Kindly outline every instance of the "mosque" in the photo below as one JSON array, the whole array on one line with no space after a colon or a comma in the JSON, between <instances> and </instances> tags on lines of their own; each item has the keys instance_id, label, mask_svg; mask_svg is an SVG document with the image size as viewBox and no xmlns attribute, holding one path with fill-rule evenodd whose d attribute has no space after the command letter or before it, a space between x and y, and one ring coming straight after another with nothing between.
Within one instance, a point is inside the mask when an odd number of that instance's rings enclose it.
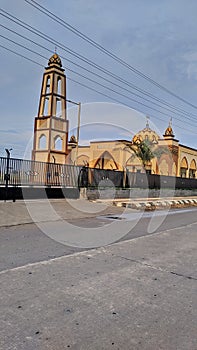
<instances>
[{"instance_id":1,"label":"mosque","mask_svg":"<svg viewBox=\"0 0 197 350\"><path fill-rule=\"evenodd\" d=\"M45 69L42 82L38 112L34 125L34 138L32 156L32 160L37 161L65 164L71 164L101 169L122 170L126 169L133 172L143 172L148 171L149 173L156 174L189 178L197 178L197 149L188 147L179 143L174 134L171 121L166 129L162 138L150 128L148 118L144 129L140 130L130 141L126 140L98 141L91 141L88 146L80 146L77 138L72 134L68 140L69 130L69 123L67 117L66 77L59 54L54 53L48 62L48 66ZM146 164L145 170L142 162L136 155L133 149L138 147L142 141L148 143L155 156Z\"/></svg>"}]
</instances>

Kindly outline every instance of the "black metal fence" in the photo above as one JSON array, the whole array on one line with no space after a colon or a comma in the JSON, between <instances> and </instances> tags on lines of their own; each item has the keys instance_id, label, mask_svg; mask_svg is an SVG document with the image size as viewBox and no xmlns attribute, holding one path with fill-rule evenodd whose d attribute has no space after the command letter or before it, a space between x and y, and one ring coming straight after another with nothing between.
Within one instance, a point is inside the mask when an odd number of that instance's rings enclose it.
<instances>
[{"instance_id":1,"label":"black metal fence","mask_svg":"<svg viewBox=\"0 0 197 350\"><path fill-rule=\"evenodd\" d=\"M8 178L8 184L11 186L50 186L73 187L78 187L78 179L81 167L70 165L64 165L60 164L48 163L26 160L0 157L0 186L5 185L6 177Z\"/></svg>"},{"instance_id":2,"label":"black metal fence","mask_svg":"<svg viewBox=\"0 0 197 350\"><path fill-rule=\"evenodd\" d=\"M53 163L48 163L12 158L0 157L0 186L5 186L6 184L11 187L63 187L68 188L89 187L93 187L95 188L99 186L108 187L114 186L118 188L156 188L197 189L197 179L192 179L168 176L163 176L152 174L125 172L112 170L96 169L78 166L57 164Z\"/></svg>"},{"instance_id":3,"label":"black metal fence","mask_svg":"<svg viewBox=\"0 0 197 350\"><path fill-rule=\"evenodd\" d=\"M121 171L115 171L107 169L106 170L102 169L98 169L92 168L93 169L89 169L89 175L88 173L89 179L89 184L93 187L97 187L98 185L102 187L109 187L113 186L121 188L124 184L123 183L124 173Z\"/></svg>"}]
</instances>

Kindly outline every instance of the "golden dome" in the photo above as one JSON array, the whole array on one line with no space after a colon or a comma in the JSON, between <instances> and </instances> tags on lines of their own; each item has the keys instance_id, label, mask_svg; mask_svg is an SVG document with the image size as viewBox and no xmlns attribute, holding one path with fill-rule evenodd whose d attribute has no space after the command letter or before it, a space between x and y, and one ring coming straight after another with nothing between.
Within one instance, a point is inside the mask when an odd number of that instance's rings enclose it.
<instances>
[{"instance_id":1,"label":"golden dome","mask_svg":"<svg viewBox=\"0 0 197 350\"><path fill-rule=\"evenodd\" d=\"M137 145L141 143L142 141L142 137L139 135L135 135L132 140L133 143Z\"/></svg>"},{"instance_id":2,"label":"golden dome","mask_svg":"<svg viewBox=\"0 0 197 350\"><path fill-rule=\"evenodd\" d=\"M55 65L53 64L60 66L58 67L62 67L62 63L60 58L58 54L56 53L54 53L51 57L48 62L48 66Z\"/></svg>"},{"instance_id":3,"label":"golden dome","mask_svg":"<svg viewBox=\"0 0 197 350\"><path fill-rule=\"evenodd\" d=\"M148 119L147 117L146 127L140 131L133 137L132 142L137 145L138 143L139 145L142 141L146 141L146 140L154 144L157 144L158 142L159 136L155 131L151 129L149 125Z\"/></svg>"},{"instance_id":4,"label":"golden dome","mask_svg":"<svg viewBox=\"0 0 197 350\"><path fill-rule=\"evenodd\" d=\"M174 137L174 135L172 127L172 123L170 120L169 125L166 129L164 134L164 138L166 136Z\"/></svg>"}]
</instances>

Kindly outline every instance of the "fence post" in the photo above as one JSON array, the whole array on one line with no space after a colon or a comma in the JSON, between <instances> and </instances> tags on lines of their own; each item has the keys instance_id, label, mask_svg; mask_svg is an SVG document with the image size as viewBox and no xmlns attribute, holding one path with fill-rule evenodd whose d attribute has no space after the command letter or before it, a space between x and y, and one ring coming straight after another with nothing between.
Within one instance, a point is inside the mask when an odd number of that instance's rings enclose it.
<instances>
[{"instance_id":1,"label":"fence post","mask_svg":"<svg viewBox=\"0 0 197 350\"><path fill-rule=\"evenodd\" d=\"M127 168L125 167L123 167L123 188L126 188L127 176Z\"/></svg>"}]
</instances>

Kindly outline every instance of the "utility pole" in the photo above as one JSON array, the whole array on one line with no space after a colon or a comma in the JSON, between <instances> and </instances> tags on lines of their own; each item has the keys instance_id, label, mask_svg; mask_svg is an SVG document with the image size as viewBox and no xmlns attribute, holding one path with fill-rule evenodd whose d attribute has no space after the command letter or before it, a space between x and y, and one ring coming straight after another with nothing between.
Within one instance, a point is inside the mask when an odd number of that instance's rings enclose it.
<instances>
[{"instance_id":1,"label":"utility pole","mask_svg":"<svg viewBox=\"0 0 197 350\"><path fill-rule=\"evenodd\" d=\"M80 130L80 126L81 110L81 102L75 102L71 100L65 100L68 102L74 104L78 106L78 116L77 131L77 139L76 154L76 159L75 164L77 165L78 152L79 140Z\"/></svg>"},{"instance_id":2,"label":"utility pole","mask_svg":"<svg viewBox=\"0 0 197 350\"><path fill-rule=\"evenodd\" d=\"M81 104L79 101L78 106L78 119L77 134L77 140L76 155L76 162L77 162L78 156L78 152L79 140L80 126L80 122L81 108ZM77 163L75 164L77 165Z\"/></svg>"},{"instance_id":3,"label":"utility pole","mask_svg":"<svg viewBox=\"0 0 197 350\"><path fill-rule=\"evenodd\" d=\"M7 197L8 193L8 186L10 178L9 169L10 157L10 153L12 149L11 147L11 149L7 150L9 149L5 149L7 156L6 171L5 175L4 176L5 184L6 192L5 200L6 202L8 195Z\"/></svg>"}]
</instances>

